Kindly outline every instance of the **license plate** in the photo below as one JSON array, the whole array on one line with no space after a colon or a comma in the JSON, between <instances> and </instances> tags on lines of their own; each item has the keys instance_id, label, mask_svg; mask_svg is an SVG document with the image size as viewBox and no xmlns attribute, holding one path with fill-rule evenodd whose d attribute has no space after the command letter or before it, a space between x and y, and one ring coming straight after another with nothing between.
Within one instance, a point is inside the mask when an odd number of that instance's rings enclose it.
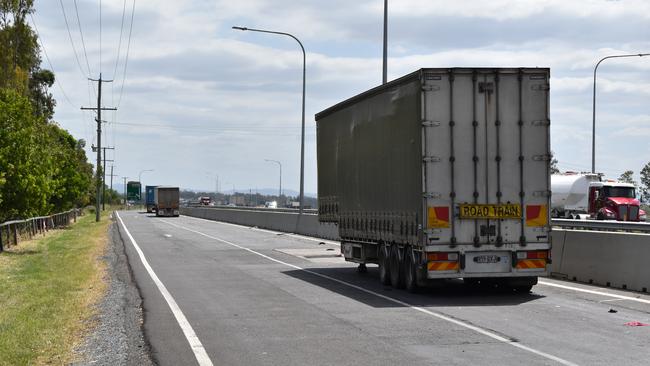
<instances>
[{"instance_id":1,"label":"license plate","mask_svg":"<svg viewBox=\"0 0 650 366\"><path fill-rule=\"evenodd\" d=\"M477 263L487 264L488 263L499 263L501 259L499 256L495 255L481 255L479 256L475 256L473 260Z\"/></svg>"},{"instance_id":2,"label":"license plate","mask_svg":"<svg viewBox=\"0 0 650 366\"><path fill-rule=\"evenodd\" d=\"M459 218L464 219L521 219L522 215L521 205L517 204L461 204L459 207Z\"/></svg>"}]
</instances>

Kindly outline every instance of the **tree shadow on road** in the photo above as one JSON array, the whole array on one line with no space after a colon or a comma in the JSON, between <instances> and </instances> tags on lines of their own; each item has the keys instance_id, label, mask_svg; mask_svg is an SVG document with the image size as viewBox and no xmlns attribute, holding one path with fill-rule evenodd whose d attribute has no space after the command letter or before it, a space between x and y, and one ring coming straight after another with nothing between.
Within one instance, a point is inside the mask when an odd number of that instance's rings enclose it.
<instances>
[{"instance_id":1,"label":"tree shadow on road","mask_svg":"<svg viewBox=\"0 0 650 366\"><path fill-rule=\"evenodd\" d=\"M467 286L462 280L446 280L420 290L418 293L410 293L405 290L395 289L389 286L382 286L379 280L377 268L368 268L368 272L364 274L358 274L355 268L349 267L325 267L323 268L306 268L306 270L291 270L282 272L287 275L301 280L374 307L434 306L443 307L476 306L513 306L537 300L545 297L534 292L525 293L496 288Z\"/></svg>"}]
</instances>

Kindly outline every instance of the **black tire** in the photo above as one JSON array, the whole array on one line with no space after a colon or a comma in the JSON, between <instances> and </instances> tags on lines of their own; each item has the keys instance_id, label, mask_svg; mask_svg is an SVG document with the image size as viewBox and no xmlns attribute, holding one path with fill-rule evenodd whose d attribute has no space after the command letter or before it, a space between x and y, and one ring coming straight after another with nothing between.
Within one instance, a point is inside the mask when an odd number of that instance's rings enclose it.
<instances>
[{"instance_id":1,"label":"black tire","mask_svg":"<svg viewBox=\"0 0 650 366\"><path fill-rule=\"evenodd\" d=\"M533 285L526 285L524 286L516 286L512 288L517 292L522 293L527 293L531 292Z\"/></svg>"},{"instance_id":2,"label":"black tire","mask_svg":"<svg viewBox=\"0 0 650 366\"><path fill-rule=\"evenodd\" d=\"M404 267L403 258L401 261L400 259L398 246L396 244L392 244L390 252L389 259L390 266L389 267L390 275L390 279L391 285L395 288L400 289L404 288L405 284L404 277Z\"/></svg>"},{"instance_id":3,"label":"black tire","mask_svg":"<svg viewBox=\"0 0 650 366\"><path fill-rule=\"evenodd\" d=\"M414 254L411 248L407 248L405 252L404 258L405 266L404 277L405 287L409 292L413 293L417 293L419 290L416 271L417 271L417 264L414 259Z\"/></svg>"},{"instance_id":4,"label":"black tire","mask_svg":"<svg viewBox=\"0 0 650 366\"><path fill-rule=\"evenodd\" d=\"M480 287L481 283L479 278L464 278L463 281L465 285L472 289L476 289Z\"/></svg>"},{"instance_id":5,"label":"black tire","mask_svg":"<svg viewBox=\"0 0 650 366\"><path fill-rule=\"evenodd\" d=\"M378 250L379 277L382 284L387 286L391 284L390 278L389 261L386 254L385 246L382 244L380 244Z\"/></svg>"}]
</instances>

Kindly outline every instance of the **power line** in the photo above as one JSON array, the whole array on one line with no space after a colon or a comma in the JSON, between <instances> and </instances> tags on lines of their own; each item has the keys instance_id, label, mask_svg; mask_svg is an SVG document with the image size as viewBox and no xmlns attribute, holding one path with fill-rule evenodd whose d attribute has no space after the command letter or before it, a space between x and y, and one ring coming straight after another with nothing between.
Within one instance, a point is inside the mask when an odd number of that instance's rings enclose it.
<instances>
[{"instance_id":1,"label":"power line","mask_svg":"<svg viewBox=\"0 0 650 366\"><path fill-rule=\"evenodd\" d=\"M86 63L88 71L88 75L92 75L89 64L86 48L83 33L81 24L78 10L77 1L73 0L75 8L76 16L78 24L79 31L81 36L82 45L84 53Z\"/></svg>"},{"instance_id":2,"label":"power line","mask_svg":"<svg viewBox=\"0 0 650 366\"><path fill-rule=\"evenodd\" d=\"M240 134L245 135L256 134L260 132L277 136L300 136L300 134L294 133L284 133L277 127L267 127L263 128L259 127L253 127L249 130L243 129L240 127L222 127L222 126L211 128L207 128L203 126L193 125L187 126L189 125L178 126L158 124L148 123L137 123L117 122L113 122L114 125L131 126L145 128L150 127L171 129L181 131L195 131L205 133L219 133L221 132L231 134ZM287 129L293 129L292 127Z\"/></svg>"},{"instance_id":3,"label":"power line","mask_svg":"<svg viewBox=\"0 0 650 366\"><path fill-rule=\"evenodd\" d=\"M85 75L84 72L83 68L80 61L78 57L78 55L71 33L64 6L62 0L58 0L62 11L70 41L76 61L79 68L84 78L88 77L90 75Z\"/></svg>"},{"instance_id":4,"label":"power line","mask_svg":"<svg viewBox=\"0 0 650 366\"><path fill-rule=\"evenodd\" d=\"M114 71L113 75L113 79L116 79L117 75L117 71L119 64L119 60L121 52L121 46L123 34L124 23L126 7L126 0L124 0L123 3L123 9L121 21L120 34L119 38L117 54L116 58ZM112 83L111 85L111 91L112 103L114 103L114 89ZM114 115L113 122L115 121L115 113Z\"/></svg>"},{"instance_id":5,"label":"power line","mask_svg":"<svg viewBox=\"0 0 650 366\"><path fill-rule=\"evenodd\" d=\"M130 49L131 40L133 24L136 0L133 0L133 2L130 23L129 34L125 59L123 74L122 82L120 90L120 94L118 100L117 107L119 108L122 98L125 80L126 80L126 74L127 68Z\"/></svg>"},{"instance_id":6,"label":"power line","mask_svg":"<svg viewBox=\"0 0 650 366\"><path fill-rule=\"evenodd\" d=\"M119 59L121 51L121 46L123 31L124 22L125 16L126 4L126 0L124 0L123 3L123 9L121 21L120 35L118 45L118 49L115 66L114 70L113 79L117 78L116 77L117 70L119 63Z\"/></svg>"},{"instance_id":7,"label":"power line","mask_svg":"<svg viewBox=\"0 0 650 366\"><path fill-rule=\"evenodd\" d=\"M34 26L35 31L36 31L39 43L40 44L44 54L52 72L56 74L45 48L41 37L37 27L33 16L30 12L30 17ZM64 90L59 80L55 76L55 82L59 88L65 99L70 105L74 107L74 105L70 100Z\"/></svg>"}]
</instances>

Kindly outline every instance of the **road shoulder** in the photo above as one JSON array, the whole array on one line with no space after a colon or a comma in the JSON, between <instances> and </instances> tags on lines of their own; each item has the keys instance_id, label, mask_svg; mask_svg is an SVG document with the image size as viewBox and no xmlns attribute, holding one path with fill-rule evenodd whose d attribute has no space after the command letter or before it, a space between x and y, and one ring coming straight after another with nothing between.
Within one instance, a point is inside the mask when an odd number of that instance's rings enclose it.
<instances>
[{"instance_id":1,"label":"road shoulder","mask_svg":"<svg viewBox=\"0 0 650 366\"><path fill-rule=\"evenodd\" d=\"M118 224L114 221L109 228L109 238L107 250L102 259L106 262L108 287L105 295L98 307L97 325L77 351L83 360L76 365L92 364L97 365L153 365L150 353L150 347L144 335L142 325L144 321L142 307L142 299L133 277L126 253L123 241L118 228Z\"/></svg>"}]
</instances>

